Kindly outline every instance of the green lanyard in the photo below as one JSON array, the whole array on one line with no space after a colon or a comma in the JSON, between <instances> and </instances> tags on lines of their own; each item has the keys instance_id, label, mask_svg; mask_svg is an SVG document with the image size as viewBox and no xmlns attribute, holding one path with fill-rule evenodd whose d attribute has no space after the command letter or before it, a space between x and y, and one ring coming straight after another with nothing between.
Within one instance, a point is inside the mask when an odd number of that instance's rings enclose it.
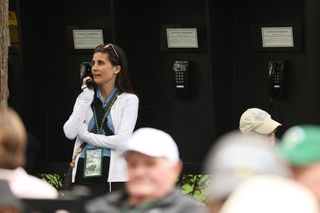
<instances>
[{"instance_id":1,"label":"green lanyard","mask_svg":"<svg viewBox=\"0 0 320 213\"><path fill-rule=\"evenodd\" d=\"M97 134L101 134L102 133L103 125L106 119L107 119L107 115L108 115L114 102L116 101L117 97L120 92L118 90L113 96L111 100L109 102L106 108L106 110L103 118L101 122L101 125L99 126L96 113L94 106L93 108L93 112L96 124L95 127L96 125L96 132Z\"/></svg>"}]
</instances>

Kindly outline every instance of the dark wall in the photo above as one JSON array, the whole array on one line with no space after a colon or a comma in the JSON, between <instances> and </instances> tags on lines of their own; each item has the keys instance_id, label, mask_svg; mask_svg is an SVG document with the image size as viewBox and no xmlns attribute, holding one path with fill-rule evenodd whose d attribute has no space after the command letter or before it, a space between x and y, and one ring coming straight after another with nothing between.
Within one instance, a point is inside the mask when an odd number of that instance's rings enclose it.
<instances>
[{"instance_id":1,"label":"dark wall","mask_svg":"<svg viewBox=\"0 0 320 213\"><path fill-rule=\"evenodd\" d=\"M14 73L25 76L24 80L16 76L13 84L24 85L25 90L18 86L12 92L14 103L24 115L26 124L29 130L39 137L41 144L41 161L66 161L70 159L72 148L72 141L68 141L63 134L62 127L70 114L76 97L79 92L79 62L91 60L91 53L86 51L72 51L67 29L74 27L104 29L105 41L115 42L125 49L128 56L130 76L140 100L139 117L137 127L149 126L159 128L170 133L177 142L181 151L182 158L185 162L198 163L202 161L207 150L218 136L237 127L240 115L248 107L258 107L273 113L273 117L284 124L280 134L290 126L300 123L319 123L319 113L317 113L320 103L317 97L319 70L320 63L319 58L320 29L318 24L320 3L316 0L274 0L264 1L244 0L240 1L208 0L147 1L143 0L103 0L70 2L66 1L47 1L33 0L20 2L20 10L22 38L22 52L18 59L11 55ZM258 51L256 42L257 36L252 29L259 24L291 24L301 25L301 51ZM204 31L199 37L206 46L200 52L167 52L161 50L161 25L176 24L201 26ZM271 105L267 95L267 68L268 60L284 60L288 63L286 96L282 99L274 99ZM189 60L191 64L191 91L189 99L176 97L173 86L172 66L175 60Z\"/></svg>"},{"instance_id":2,"label":"dark wall","mask_svg":"<svg viewBox=\"0 0 320 213\"><path fill-rule=\"evenodd\" d=\"M319 48L320 44L320 27L318 23L317 23L320 17L319 11L320 5L320 1L311 0L313 1L304 1L304 7L305 33L306 52L305 54L306 62L299 71L300 73L297 80L299 87L297 88L301 89L303 94L308 97L307 103L296 100L295 103L300 106L299 111L303 111L308 115L308 119L306 122L320 124L320 112L319 114L320 101L318 97L318 93L320 85L318 81L320 78L320 60L319 62L320 50ZM303 70L309 70L306 72L303 76ZM306 90L303 89L306 88Z\"/></svg>"},{"instance_id":3,"label":"dark wall","mask_svg":"<svg viewBox=\"0 0 320 213\"><path fill-rule=\"evenodd\" d=\"M210 61L212 65L213 89L213 103L214 117L213 122L215 123L214 128L216 138L234 128L236 128L234 124L236 121L234 117L234 90L237 90L234 86L235 79L234 78L234 63L235 59L234 52L234 40L235 36L234 31L234 10L233 1L225 1L221 0L209 1L208 7L209 15L209 25L208 29L210 30L208 35L209 45Z\"/></svg>"},{"instance_id":4,"label":"dark wall","mask_svg":"<svg viewBox=\"0 0 320 213\"><path fill-rule=\"evenodd\" d=\"M243 111L250 107L259 107L269 112L274 118L282 123L284 128L280 129L280 134L287 128L292 125L303 122L309 122L315 112L311 112L306 109L303 113L301 110L303 103L310 103L310 98L314 99L313 95L309 96L305 93L315 94L309 89L311 80L308 76L312 76L312 70L308 68L307 55L309 47L304 45L304 39L298 42L302 43L302 51L275 51L271 50L261 51L257 50L255 41L257 36L261 36L254 33L253 28L257 25L262 24L273 24L286 26L292 24L300 24L304 33L305 24L304 19L303 0L285 1L278 1L274 0L264 1L255 1L247 0L245 1L235 1L234 30L234 76L235 81L234 84L234 97L235 121L238 121ZM285 60L287 63L287 75L286 96L282 99L274 99L271 104L268 97L268 60Z\"/></svg>"},{"instance_id":5,"label":"dark wall","mask_svg":"<svg viewBox=\"0 0 320 213\"><path fill-rule=\"evenodd\" d=\"M10 53L9 60L9 82L10 94L9 105L19 112L23 120L28 132L34 134L37 138L41 139L41 145L43 149L41 154L44 158L45 151L47 144L45 140L46 134L45 126L46 122L46 105L45 101L46 93L46 86L45 77L47 73L46 66L46 50L45 46L46 36L46 16L47 6L41 1L34 1L34 4L30 4L24 1L10 1L10 7L15 4L15 8L10 8L17 11L19 28L20 30L20 48L16 51ZM37 5L36 9L33 5Z\"/></svg>"},{"instance_id":6,"label":"dark wall","mask_svg":"<svg viewBox=\"0 0 320 213\"><path fill-rule=\"evenodd\" d=\"M134 65L134 81L140 100L140 107L138 127L150 126L161 129L171 134L177 142L183 158L185 162L202 162L203 154L208 148L213 140L214 136L212 81L212 75L209 55L207 45L200 53L176 52L169 52L161 51L161 25L176 24L199 26L204 26L204 31L201 38L206 39L207 28L206 1L131 1L128 6L128 1L115 1L116 11L115 9L116 38L119 43L132 48L128 48L129 59L135 59L129 65ZM189 60L191 64L190 74L191 76L191 88L190 97L185 99L176 97L173 85L173 73L172 68L175 60Z\"/></svg>"}]
</instances>

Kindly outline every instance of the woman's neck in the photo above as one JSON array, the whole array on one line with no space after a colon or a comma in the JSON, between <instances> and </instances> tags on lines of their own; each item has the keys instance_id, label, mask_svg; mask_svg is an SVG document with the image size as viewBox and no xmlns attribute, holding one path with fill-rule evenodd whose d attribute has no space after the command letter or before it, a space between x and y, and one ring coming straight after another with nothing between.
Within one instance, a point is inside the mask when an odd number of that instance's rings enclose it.
<instances>
[{"instance_id":1,"label":"woman's neck","mask_svg":"<svg viewBox=\"0 0 320 213\"><path fill-rule=\"evenodd\" d=\"M102 94L104 100L108 100L107 99L115 87L115 85L105 84L101 86L100 85L100 90Z\"/></svg>"}]
</instances>

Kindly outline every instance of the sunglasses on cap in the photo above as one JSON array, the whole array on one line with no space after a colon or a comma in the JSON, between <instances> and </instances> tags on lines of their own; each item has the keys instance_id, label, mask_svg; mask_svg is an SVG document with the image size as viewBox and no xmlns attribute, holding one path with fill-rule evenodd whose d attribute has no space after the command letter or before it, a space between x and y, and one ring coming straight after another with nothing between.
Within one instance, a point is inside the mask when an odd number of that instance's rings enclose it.
<instances>
[{"instance_id":1,"label":"sunglasses on cap","mask_svg":"<svg viewBox=\"0 0 320 213\"><path fill-rule=\"evenodd\" d=\"M107 43L104 47L104 49L106 49L110 47L111 47L114 52L119 60L119 58L120 58L118 53L114 47L114 45L110 43L108 45Z\"/></svg>"}]
</instances>

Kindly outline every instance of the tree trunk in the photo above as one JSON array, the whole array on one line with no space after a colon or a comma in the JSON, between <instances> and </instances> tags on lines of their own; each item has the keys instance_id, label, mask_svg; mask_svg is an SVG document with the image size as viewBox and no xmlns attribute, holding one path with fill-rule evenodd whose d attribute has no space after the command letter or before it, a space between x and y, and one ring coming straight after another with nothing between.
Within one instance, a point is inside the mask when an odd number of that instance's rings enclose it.
<instances>
[{"instance_id":1,"label":"tree trunk","mask_svg":"<svg viewBox=\"0 0 320 213\"><path fill-rule=\"evenodd\" d=\"M7 107L7 100L9 95L8 84L8 50L10 39L9 41L8 12L8 0L0 0L0 107L2 108Z\"/></svg>"}]
</instances>

